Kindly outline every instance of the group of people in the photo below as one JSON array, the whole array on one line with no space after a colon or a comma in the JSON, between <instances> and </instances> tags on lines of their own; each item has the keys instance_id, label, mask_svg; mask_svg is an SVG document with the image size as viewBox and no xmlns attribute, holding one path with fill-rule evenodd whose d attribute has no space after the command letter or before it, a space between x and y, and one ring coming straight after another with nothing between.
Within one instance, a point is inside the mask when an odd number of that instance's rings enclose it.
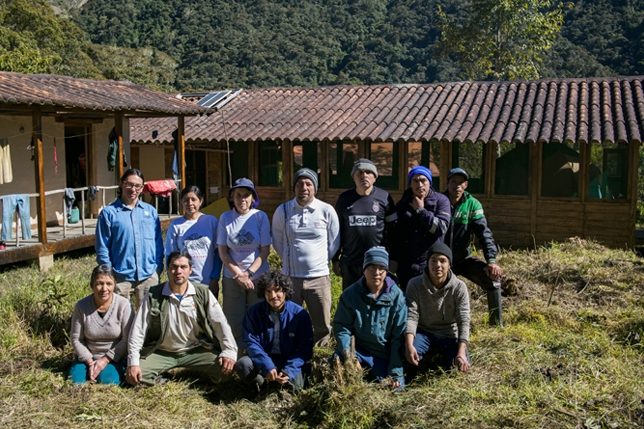
<instances>
[{"instance_id":1,"label":"group of people","mask_svg":"<svg viewBox=\"0 0 644 429\"><path fill-rule=\"evenodd\" d=\"M190 367L217 382L236 372L245 382L259 387L270 381L299 388L305 385L314 346L328 345L332 331L337 342L333 363L353 358L371 381L392 380L391 387L400 391L411 376L435 367L468 371L469 304L467 287L456 275L460 273L488 290L490 322L501 326L500 269L495 263L496 247L479 202L466 192L468 176L464 169L452 169L448 175L448 189L444 195L432 189L432 172L422 165L409 170L408 188L397 205L387 192L375 186L379 171L369 159L358 159L350 173L356 186L339 196L335 208L315 197L319 186L317 173L307 168L298 169L293 178L294 199L278 206L270 223L267 215L258 209L259 197L250 179L238 179L228 193L230 209L217 218L199 212L205 198L196 186L187 187L180 192L184 215L170 223L164 246L157 211L139 198L145 181L140 170L130 169L122 175L118 199L100 212L96 233L97 266L91 276L92 294L78 302L73 312L71 338L77 356L69 376L74 383L92 382L154 385L165 381L165 373L175 367ZM342 279L343 291L332 323L331 318L331 284L329 264ZM474 233L484 248L486 263L472 255L468 245ZM282 260L282 271L269 270L268 259L271 244ZM169 281L158 284L165 261ZM137 308L136 313L128 300L133 293ZM222 306L218 300L222 268Z\"/></svg>"}]
</instances>

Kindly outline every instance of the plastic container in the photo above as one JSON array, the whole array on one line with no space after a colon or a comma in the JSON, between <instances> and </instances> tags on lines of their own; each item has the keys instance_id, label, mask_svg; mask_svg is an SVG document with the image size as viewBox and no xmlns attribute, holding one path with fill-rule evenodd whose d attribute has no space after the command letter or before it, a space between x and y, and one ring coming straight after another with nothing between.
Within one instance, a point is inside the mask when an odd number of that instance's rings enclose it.
<instances>
[{"instance_id":1,"label":"plastic container","mask_svg":"<svg viewBox=\"0 0 644 429\"><path fill-rule=\"evenodd\" d=\"M68 220L69 223L72 224L78 223L80 220L80 212L79 208L75 207L71 209L71 214Z\"/></svg>"}]
</instances>

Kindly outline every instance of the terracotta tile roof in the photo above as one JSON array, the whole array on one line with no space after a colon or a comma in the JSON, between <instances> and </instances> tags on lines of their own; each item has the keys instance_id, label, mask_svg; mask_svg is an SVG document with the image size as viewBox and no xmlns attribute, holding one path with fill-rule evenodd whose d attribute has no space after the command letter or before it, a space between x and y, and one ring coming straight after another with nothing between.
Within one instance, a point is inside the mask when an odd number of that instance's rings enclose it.
<instances>
[{"instance_id":1,"label":"terracotta tile roof","mask_svg":"<svg viewBox=\"0 0 644 429\"><path fill-rule=\"evenodd\" d=\"M6 72L0 72L0 109L4 110L36 105L42 106L44 111L79 109L108 112L121 111L145 113L152 113L194 115L207 113L212 111L180 99L172 95L162 93L125 81L115 81L109 80L99 81L51 75L34 75Z\"/></svg>"},{"instance_id":2,"label":"terracotta tile roof","mask_svg":"<svg viewBox=\"0 0 644 429\"><path fill-rule=\"evenodd\" d=\"M523 142L640 142L644 131L644 94L642 86L643 77L621 77L615 78L561 79L503 82L459 82L453 83L357 86L342 86L311 88L273 88L244 90L217 113L206 117L186 119L187 142L225 141L222 113L225 118L227 138L235 141L280 140L302 141L343 140L400 141ZM140 143L171 141L170 133L176 128L176 120L164 118L132 121L131 139ZM157 139L151 139L154 130L158 132Z\"/></svg>"}]
</instances>

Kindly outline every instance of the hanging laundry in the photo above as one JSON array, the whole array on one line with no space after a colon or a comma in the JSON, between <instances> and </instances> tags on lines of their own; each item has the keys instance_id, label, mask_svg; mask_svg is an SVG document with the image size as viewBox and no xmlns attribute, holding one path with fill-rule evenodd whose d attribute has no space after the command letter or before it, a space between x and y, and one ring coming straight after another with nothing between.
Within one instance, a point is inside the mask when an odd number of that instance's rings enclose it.
<instances>
[{"instance_id":1,"label":"hanging laundry","mask_svg":"<svg viewBox=\"0 0 644 429\"><path fill-rule=\"evenodd\" d=\"M170 196L173 190L177 189L175 182L171 180L154 180L150 181L147 181L144 186L142 192L145 193L149 193L152 195L157 195L166 198Z\"/></svg>"},{"instance_id":2,"label":"hanging laundry","mask_svg":"<svg viewBox=\"0 0 644 429\"><path fill-rule=\"evenodd\" d=\"M15 194L2 197L2 229L1 240L8 240L12 239L13 220L16 209L18 209L22 231L22 240L30 239L32 236L31 230L30 207L30 202L28 194Z\"/></svg>"},{"instance_id":3,"label":"hanging laundry","mask_svg":"<svg viewBox=\"0 0 644 429\"><path fill-rule=\"evenodd\" d=\"M88 189L88 199L92 201L96 200L96 196L99 190L98 186L89 186Z\"/></svg>"},{"instance_id":4,"label":"hanging laundry","mask_svg":"<svg viewBox=\"0 0 644 429\"><path fill-rule=\"evenodd\" d=\"M118 150L118 142L116 132L114 127L110 133L108 138L109 142L107 156L108 170L113 172L117 164ZM124 166L127 166L127 161L126 157L125 150L123 150L123 162Z\"/></svg>"},{"instance_id":5,"label":"hanging laundry","mask_svg":"<svg viewBox=\"0 0 644 429\"><path fill-rule=\"evenodd\" d=\"M64 189L65 193L64 198L66 211L65 215L69 217L70 216L71 216L73 205L74 201L75 203L75 198L74 189L72 188L66 188Z\"/></svg>"},{"instance_id":6,"label":"hanging laundry","mask_svg":"<svg viewBox=\"0 0 644 429\"><path fill-rule=\"evenodd\" d=\"M10 150L10 146L7 142L3 149L4 152L2 160L3 164L3 177L4 183L9 183L13 181L12 166L11 155Z\"/></svg>"}]
</instances>

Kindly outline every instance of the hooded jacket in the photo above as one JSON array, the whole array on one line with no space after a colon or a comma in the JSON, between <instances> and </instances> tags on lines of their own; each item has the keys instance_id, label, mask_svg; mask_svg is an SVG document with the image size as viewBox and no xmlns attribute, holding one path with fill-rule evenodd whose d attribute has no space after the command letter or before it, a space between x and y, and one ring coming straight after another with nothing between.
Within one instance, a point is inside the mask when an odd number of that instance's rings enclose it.
<instances>
[{"instance_id":1,"label":"hooded jacket","mask_svg":"<svg viewBox=\"0 0 644 429\"><path fill-rule=\"evenodd\" d=\"M383 291L378 298L374 297L366 285L364 276L344 291L340 298L333 322L334 333L337 342L336 351L339 355L344 356L345 351L351 349L351 335L355 337L356 344L368 350L375 356L389 360L388 375L398 378L403 377L403 360L401 350L403 343L403 335L407 318L407 311L404 294L397 285L397 279L393 274L388 273Z\"/></svg>"},{"instance_id":2,"label":"hooded jacket","mask_svg":"<svg viewBox=\"0 0 644 429\"><path fill-rule=\"evenodd\" d=\"M495 258L498 252L492 233L487 224L481 203L475 198L465 191L461 202L451 208L451 221L445 238L445 242L451 249L453 253L453 265L457 264L471 255L471 250L469 246L473 234L479 239L487 263L495 263Z\"/></svg>"},{"instance_id":3,"label":"hooded jacket","mask_svg":"<svg viewBox=\"0 0 644 429\"><path fill-rule=\"evenodd\" d=\"M418 328L442 338L458 338L459 342L468 342L470 327L470 310L468 290L464 282L458 279L450 270L446 284L440 290L432 284L428 273L425 269L422 274L410 280L406 292L406 297L408 312L405 334L411 334L415 336Z\"/></svg>"}]
</instances>

